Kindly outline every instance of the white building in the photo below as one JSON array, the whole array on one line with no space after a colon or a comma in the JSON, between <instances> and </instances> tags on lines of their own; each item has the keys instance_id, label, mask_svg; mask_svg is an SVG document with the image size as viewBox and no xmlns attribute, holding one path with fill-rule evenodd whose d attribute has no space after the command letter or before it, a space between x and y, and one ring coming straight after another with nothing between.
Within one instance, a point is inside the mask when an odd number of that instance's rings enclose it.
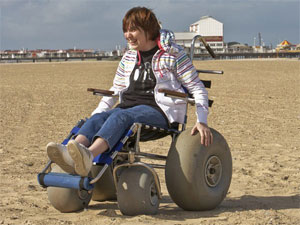
<instances>
[{"instance_id":1,"label":"white building","mask_svg":"<svg viewBox=\"0 0 300 225\"><path fill-rule=\"evenodd\" d=\"M190 48L191 46L191 42L194 36L199 35L203 36L205 39L207 43L216 53L220 53L224 52L223 29L223 23L222 23L210 16L204 16L198 21L190 25L189 30L189 32L175 32L175 42L185 48ZM205 53L206 51L204 45L198 41L195 44L195 48L194 53L196 54L201 53Z\"/></svg>"}]
</instances>

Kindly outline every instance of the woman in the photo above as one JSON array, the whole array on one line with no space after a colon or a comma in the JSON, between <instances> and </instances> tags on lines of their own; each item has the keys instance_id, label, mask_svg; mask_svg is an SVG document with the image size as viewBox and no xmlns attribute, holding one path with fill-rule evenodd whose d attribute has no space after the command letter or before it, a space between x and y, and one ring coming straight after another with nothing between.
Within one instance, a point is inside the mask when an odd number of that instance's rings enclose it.
<instances>
[{"instance_id":1,"label":"woman","mask_svg":"<svg viewBox=\"0 0 300 225\"><path fill-rule=\"evenodd\" d=\"M83 126L80 130L75 140L70 140L67 146L51 142L47 146L47 153L50 159L57 164L64 170L69 173L76 173L82 176L86 176L89 172L92 166L93 158L102 153L112 148L119 140L125 131L135 122L144 123L155 126L167 128L171 123L176 122L183 123L185 111L185 101L178 99L169 98L158 92L158 89L162 88L182 92L184 87L194 96L196 104L197 121L190 134L193 135L199 132L201 137L201 143L207 146L212 143L213 139L211 131L207 125L208 103L207 92L199 78L194 66L181 47L172 42L173 33L165 30L160 31L160 24L152 11L143 7L136 7L129 10L123 19L123 31L130 48L124 55L118 67L111 90L120 95L120 104L112 109L116 102L113 97L103 97L98 106L93 112L91 117Z\"/></svg>"}]
</instances>

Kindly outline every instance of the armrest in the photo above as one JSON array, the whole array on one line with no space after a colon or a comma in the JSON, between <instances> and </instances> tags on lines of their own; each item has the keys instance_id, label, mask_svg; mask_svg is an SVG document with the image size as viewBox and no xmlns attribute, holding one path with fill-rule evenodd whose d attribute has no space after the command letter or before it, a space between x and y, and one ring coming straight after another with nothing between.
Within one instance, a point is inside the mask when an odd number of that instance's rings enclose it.
<instances>
[{"instance_id":1,"label":"armrest","mask_svg":"<svg viewBox=\"0 0 300 225\"><path fill-rule=\"evenodd\" d=\"M165 96L167 96L183 99L187 101L187 103L191 103L189 104L193 105L195 104L195 100L193 98L189 98L188 94L186 93L179 92L173 91L166 89L158 89L159 94L160 93L164 93Z\"/></svg>"},{"instance_id":2,"label":"armrest","mask_svg":"<svg viewBox=\"0 0 300 225\"><path fill-rule=\"evenodd\" d=\"M114 92L112 91L99 89L89 88L88 87L87 91L92 92L93 92L94 95L107 96L113 96Z\"/></svg>"},{"instance_id":3,"label":"armrest","mask_svg":"<svg viewBox=\"0 0 300 225\"><path fill-rule=\"evenodd\" d=\"M197 70L199 69L195 70L199 73L206 73L217 74L221 74L219 75L224 74L224 71L218 70Z\"/></svg>"},{"instance_id":4,"label":"armrest","mask_svg":"<svg viewBox=\"0 0 300 225\"><path fill-rule=\"evenodd\" d=\"M194 98L190 98L188 94L180 92L173 91L166 89L158 89L159 94L160 93L164 93L166 97L167 96L173 97L177 98L180 98L186 100L188 104L194 105L195 103L195 102ZM209 98L208 103L209 107L211 107L213 103L213 100L210 100Z\"/></svg>"},{"instance_id":5,"label":"armrest","mask_svg":"<svg viewBox=\"0 0 300 225\"><path fill-rule=\"evenodd\" d=\"M172 96L181 98L185 98L188 97L188 94L180 92L168 90L169 89L158 89L159 94L160 93L164 93L166 97L167 96L169 95Z\"/></svg>"}]
</instances>

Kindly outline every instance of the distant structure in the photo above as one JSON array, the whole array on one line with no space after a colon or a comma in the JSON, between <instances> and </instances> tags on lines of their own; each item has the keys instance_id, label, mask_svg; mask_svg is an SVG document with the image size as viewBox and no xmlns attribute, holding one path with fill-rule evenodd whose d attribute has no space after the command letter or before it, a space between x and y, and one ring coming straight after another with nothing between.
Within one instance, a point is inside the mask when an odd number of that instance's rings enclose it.
<instances>
[{"instance_id":1,"label":"distant structure","mask_svg":"<svg viewBox=\"0 0 300 225\"><path fill-rule=\"evenodd\" d=\"M286 40L283 41L277 45L276 50L277 51L285 51L283 50L295 51L300 50L300 45L297 45L299 46L293 44Z\"/></svg>"},{"instance_id":2,"label":"distant structure","mask_svg":"<svg viewBox=\"0 0 300 225\"><path fill-rule=\"evenodd\" d=\"M204 37L208 45L212 48L215 53L220 55L225 54L260 53L271 53L276 51L265 45L260 32L258 34L258 45L256 45L256 37L254 37L254 45L250 46L247 44L242 44L238 42L233 41L226 43L224 41L224 34L223 36L224 28L223 23L217 20L211 16L202 16L200 20L194 23L189 26L189 32L175 32L175 42L180 45L184 47L187 52L189 52L191 47L191 42L194 36L199 35ZM206 54L207 52L203 44L198 41L195 46L194 54Z\"/></svg>"},{"instance_id":3,"label":"distant structure","mask_svg":"<svg viewBox=\"0 0 300 225\"><path fill-rule=\"evenodd\" d=\"M189 30L189 32L175 32L175 42L180 45L184 47L185 49L189 49L191 46L191 42L192 40L195 35L199 35L203 36L210 47L217 53L224 53L223 29L223 23L210 16L204 16L200 18L200 20L190 25ZM198 41L195 45L195 54L199 54L204 53L206 52L205 48L203 44L199 42Z\"/></svg>"},{"instance_id":4,"label":"distant structure","mask_svg":"<svg viewBox=\"0 0 300 225\"><path fill-rule=\"evenodd\" d=\"M262 46L262 40L261 33L259 31L258 36L259 46Z\"/></svg>"},{"instance_id":5,"label":"distant structure","mask_svg":"<svg viewBox=\"0 0 300 225\"><path fill-rule=\"evenodd\" d=\"M192 39L197 35L201 35L216 54L219 59L233 59L256 58L273 58L277 57L284 58L300 58L300 44L292 44L286 40L283 41L277 45L275 50L272 45L266 47L260 32L255 36L253 45L243 44L236 41L224 42L223 29L224 31L223 23L210 16L203 16L197 21L189 25L188 32L175 32L175 42L180 45L183 46L186 52L190 52ZM105 51L90 49L79 49L75 47L72 49L56 49L58 50L45 49L27 50L29 49L11 50L0 50L0 63L4 62L16 62L31 61L35 62L42 61L47 61L51 62L55 61L88 60L119 60L128 48L123 48L117 44L115 49L110 51ZM195 53L197 59L210 59L210 57L202 42L198 41L195 44L194 54Z\"/></svg>"}]
</instances>

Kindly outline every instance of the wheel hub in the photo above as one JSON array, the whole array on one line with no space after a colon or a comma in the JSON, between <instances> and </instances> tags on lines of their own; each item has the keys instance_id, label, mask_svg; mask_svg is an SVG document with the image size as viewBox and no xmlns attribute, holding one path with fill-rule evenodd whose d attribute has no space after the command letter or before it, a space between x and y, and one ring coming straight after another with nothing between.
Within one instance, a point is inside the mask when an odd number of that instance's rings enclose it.
<instances>
[{"instance_id":1,"label":"wheel hub","mask_svg":"<svg viewBox=\"0 0 300 225\"><path fill-rule=\"evenodd\" d=\"M216 187L218 184L221 178L222 174L222 165L220 159L216 156L211 156L207 161L205 167L205 180L208 186L211 187Z\"/></svg>"},{"instance_id":2,"label":"wheel hub","mask_svg":"<svg viewBox=\"0 0 300 225\"><path fill-rule=\"evenodd\" d=\"M150 201L152 205L156 205L158 201L158 197L157 192L155 185L155 183L153 182L150 187L150 194L149 198L150 196Z\"/></svg>"},{"instance_id":3,"label":"wheel hub","mask_svg":"<svg viewBox=\"0 0 300 225\"><path fill-rule=\"evenodd\" d=\"M83 200L87 199L89 195L88 191L82 190L78 190L78 197L82 200Z\"/></svg>"}]
</instances>

